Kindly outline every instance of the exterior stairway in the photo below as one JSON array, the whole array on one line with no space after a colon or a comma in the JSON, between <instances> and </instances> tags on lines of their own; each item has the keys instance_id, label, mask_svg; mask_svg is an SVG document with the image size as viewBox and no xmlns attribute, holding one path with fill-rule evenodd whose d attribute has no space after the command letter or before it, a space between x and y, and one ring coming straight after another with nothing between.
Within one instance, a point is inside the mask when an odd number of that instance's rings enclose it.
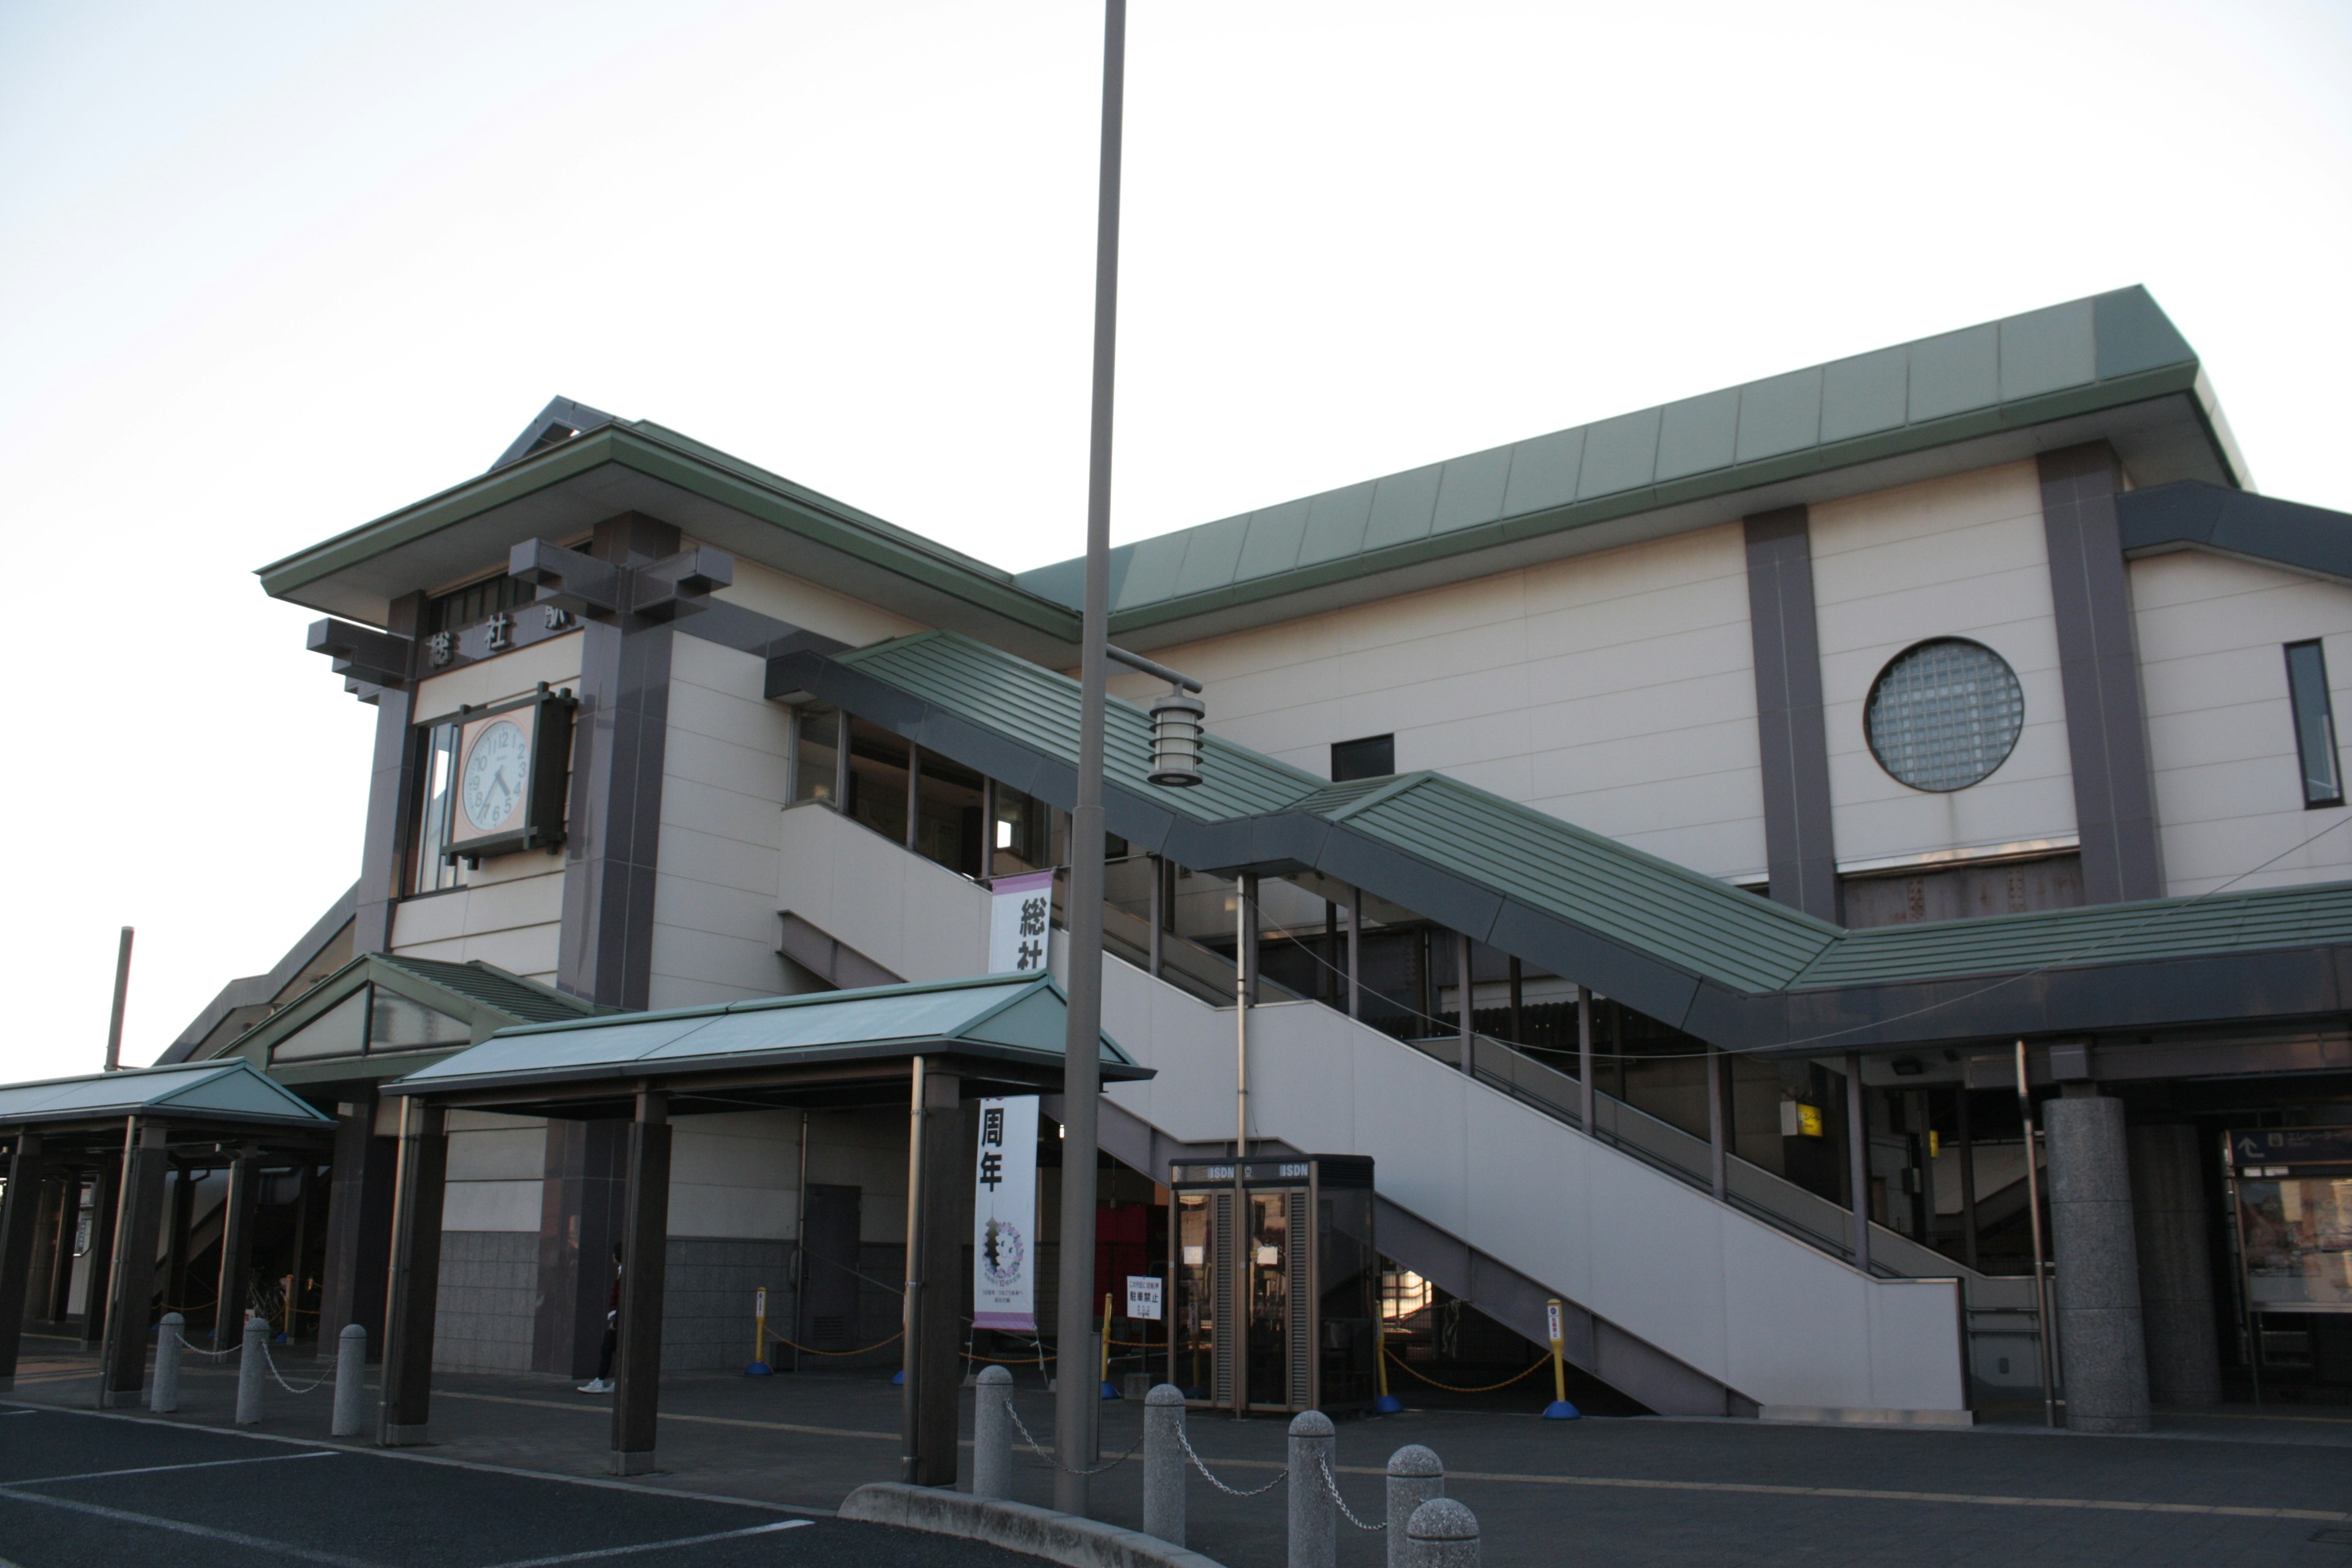
<instances>
[{"instance_id":1,"label":"exterior stairway","mask_svg":"<svg viewBox=\"0 0 2352 1568\"><path fill-rule=\"evenodd\" d=\"M1688 1173L1706 1169L1706 1144L1616 1101L1604 1100L1598 1138L1575 1126L1573 1081L1495 1041L1481 1041L1475 1076L1318 1003L1288 999L1252 1007L1248 1020L1253 1148L1374 1157L1380 1250L1538 1342L1549 1297L1569 1302L1569 1359L1661 1414L1750 1415L1934 1423L1969 1420L1965 1347L1979 1279L1882 1227L1872 1245L1891 1275L1861 1272L1836 1255L1847 1213L1740 1161L1727 1204ZM910 980L945 979L986 969L988 891L817 804L784 812L782 884L787 912ZM1156 1174L1173 1158L1230 1152L1234 1107L1235 1013L1113 955L1105 961L1104 1029L1157 1077L1107 1091L1103 1142L1116 1156Z\"/></svg>"}]
</instances>

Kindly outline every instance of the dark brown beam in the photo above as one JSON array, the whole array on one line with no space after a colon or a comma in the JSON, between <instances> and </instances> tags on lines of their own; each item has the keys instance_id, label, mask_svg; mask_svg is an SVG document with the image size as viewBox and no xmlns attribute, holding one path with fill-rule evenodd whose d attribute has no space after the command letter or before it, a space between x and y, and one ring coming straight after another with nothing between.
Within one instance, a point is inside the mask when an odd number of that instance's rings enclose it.
<instances>
[{"instance_id":1,"label":"dark brown beam","mask_svg":"<svg viewBox=\"0 0 2352 1568\"><path fill-rule=\"evenodd\" d=\"M163 1261L161 1289L165 1310L186 1311L188 1272L195 1172L186 1168L176 1168L168 1175L163 1237Z\"/></svg>"},{"instance_id":2,"label":"dark brown beam","mask_svg":"<svg viewBox=\"0 0 2352 1568\"><path fill-rule=\"evenodd\" d=\"M53 1305L59 1255L60 1221L79 1194L69 1173L60 1172L53 1159L45 1158L40 1204L36 1224L25 1310L26 1318L54 1321Z\"/></svg>"},{"instance_id":3,"label":"dark brown beam","mask_svg":"<svg viewBox=\"0 0 2352 1568\"><path fill-rule=\"evenodd\" d=\"M417 1446L425 1442L429 1412L447 1148L445 1110L413 1099L404 1102L394 1199L394 1233L379 1440L385 1447Z\"/></svg>"},{"instance_id":4,"label":"dark brown beam","mask_svg":"<svg viewBox=\"0 0 2352 1568\"><path fill-rule=\"evenodd\" d=\"M113 1255L123 1158L126 1152L119 1133L113 1155L98 1164L90 1238L86 1256L89 1260L85 1272L82 1352L94 1353L102 1346L108 1310L109 1284L106 1263Z\"/></svg>"},{"instance_id":5,"label":"dark brown beam","mask_svg":"<svg viewBox=\"0 0 2352 1568\"><path fill-rule=\"evenodd\" d=\"M255 1211L261 1161L248 1152L233 1160L228 1168L223 1214L220 1258L211 1348L216 1352L233 1350L241 1342L246 1304L249 1295Z\"/></svg>"},{"instance_id":6,"label":"dark brown beam","mask_svg":"<svg viewBox=\"0 0 2352 1568\"><path fill-rule=\"evenodd\" d=\"M672 1131L667 1118L666 1098L658 1089L645 1089L636 1096L627 1157L627 1180L623 1231L623 1268L612 1442L614 1472L622 1476L649 1473L655 1468Z\"/></svg>"},{"instance_id":7,"label":"dark brown beam","mask_svg":"<svg viewBox=\"0 0 2352 1568\"><path fill-rule=\"evenodd\" d=\"M50 1187L45 1177L42 1139L37 1132L23 1131L15 1138L5 1194L0 1194L0 1391L13 1390L26 1304L35 1285L33 1265L38 1220Z\"/></svg>"},{"instance_id":8,"label":"dark brown beam","mask_svg":"<svg viewBox=\"0 0 2352 1568\"><path fill-rule=\"evenodd\" d=\"M68 1320L75 1258L73 1247L79 1233L82 1194L87 1178L87 1172L68 1169L64 1179L54 1234L47 1243L52 1254L47 1318L52 1326L63 1324Z\"/></svg>"},{"instance_id":9,"label":"dark brown beam","mask_svg":"<svg viewBox=\"0 0 2352 1568\"><path fill-rule=\"evenodd\" d=\"M372 1087L352 1100L340 1102L331 1174L319 1349L321 1358L336 1355L341 1330L355 1321L365 1330L370 1354L380 1355L383 1346L385 1294L398 1151L397 1140L374 1136L378 1100Z\"/></svg>"},{"instance_id":10,"label":"dark brown beam","mask_svg":"<svg viewBox=\"0 0 2352 1568\"><path fill-rule=\"evenodd\" d=\"M164 1128L151 1121L138 1121L128 1141L114 1253L110 1272L109 1304L98 1403L100 1408L133 1407L139 1405L152 1331L158 1248L168 1163Z\"/></svg>"},{"instance_id":11,"label":"dark brown beam","mask_svg":"<svg viewBox=\"0 0 2352 1568\"><path fill-rule=\"evenodd\" d=\"M972 1208L966 1184L960 1078L954 1072L931 1069L922 1073L922 1101L909 1135L920 1140L919 1152L909 1163L915 1180L908 1210L913 1222L908 1238L905 1407L907 1450L903 1479L915 1485L953 1487L956 1479L961 1372L960 1267Z\"/></svg>"}]
</instances>

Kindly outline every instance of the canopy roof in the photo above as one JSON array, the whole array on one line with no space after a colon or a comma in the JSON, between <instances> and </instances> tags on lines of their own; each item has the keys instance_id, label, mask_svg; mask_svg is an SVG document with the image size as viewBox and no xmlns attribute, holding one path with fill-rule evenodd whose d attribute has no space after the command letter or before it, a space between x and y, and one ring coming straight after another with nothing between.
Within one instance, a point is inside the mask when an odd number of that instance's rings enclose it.
<instances>
[{"instance_id":1,"label":"canopy roof","mask_svg":"<svg viewBox=\"0 0 2352 1568\"><path fill-rule=\"evenodd\" d=\"M333 1121L240 1058L224 1061L116 1071L0 1087L0 1128L108 1121L140 1115L202 1124L331 1130Z\"/></svg>"},{"instance_id":2,"label":"canopy roof","mask_svg":"<svg viewBox=\"0 0 2352 1568\"><path fill-rule=\"evenodd\" d=\"M701 1108L717 1110L766 1102L760 1096L801 1089L851 1089L862 1079L903 1078L903 1065L918 1055L961 1058L969 1077L1022 1086L1058 1087L1067 1016L1066 996L1049 975L1010 973L940 983L900 984L509 1028L472 1047L383 1086L383 1092L461 1100L512 1089L564 1098L613 1093L642 1080L692 1095L698 1088L728 1099ZM1105 1035L1098 1054L1106 1081L1151 1077Z\"/></svg>"}]
</instances>

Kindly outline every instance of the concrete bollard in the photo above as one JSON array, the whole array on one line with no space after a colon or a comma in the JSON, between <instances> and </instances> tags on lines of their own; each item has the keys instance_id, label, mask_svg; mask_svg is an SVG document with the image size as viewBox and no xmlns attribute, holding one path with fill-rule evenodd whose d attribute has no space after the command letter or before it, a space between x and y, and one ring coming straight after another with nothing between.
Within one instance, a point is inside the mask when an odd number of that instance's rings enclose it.
<instances>
[{"instance_id":1,"label":"concrete bollard","mask_svg":"<svg viewBox=\"0 0 2352 1568\"><path fill-rule=\"evenodd\" d=\"M1187 1462L1182 1447L1186 1409L1182 1390L1163 1383L1150 1389L1145 1399L1143 1532L1179 1547L1185 1545Z\"/></svg>"},{"instance_id":2,"label":"concrete bollard","mask_svg":"<svg viewBox=\"0 0 2352 1568\"><path fill-rule=\"evenodd\" d=\"M1409 1519L1408 1535L1414 1568L1476 1568L1480 1561L1479 1527L1473 1512L1457 1500L1440 1497L1421 1505Z\"/></svg>"},{"instance_id":3,"label":"concrete bollard","mask_svg":"<svg viewBox=\"0 0 2352 1568\"><path fill-rule=\"evenodd\" d=\"M184 1319L179 1312L167 1312L158 1324L156 1357L149 1406L152 1412L160 1414L175 1412L178 1406L182 1342Z\"/></svg>"},{"instance_id":4,"label":"concrete bollard","mask_svg":"<svg viewBox=\"0 0 2352 1568\"><path fill-rule=\"evenodd\" d=\"M1288 1427L1288 1568L1333 1568L1336 1558L1337 1515L1327 1477L1333 1457L1335 1429L1328 1415L1311 1409L1296 1416Z\"/></svg>"},{"instance_id":5,"label":"concrete bollard","mask_svg":"<svg viewBox=\"0 0 2352 1568\"><path fill-rule=\"evenodd\" d=\"M1422 1445L1407 1445L1396 1450L1387 1464L1385 1524L1388 1568L1414 1568L1415 1560L1409 1539L1411 1517L1422 1504L1445 1495L1443 1465L1435 1452Z\"/></svg>"},{"instance_id":6,"label":"concrete bollard","mask_svg":"<svg viewBox=\"0 0 2352 1568\"><path fill-rule=\"evenodd\" d=\"M240 1357L235 1421L236 1426L257 1426L262 1418L263 1381L267 1374L266 1363L268 1321L257 1316L248 1316L245 1321Z\"/></svg>"},{"instance_id":7,"label":"concrete bollard","mask_svg":"<svg viewBox=\"0 0 2352 1568\"><path fill-rule=\"evenodd\" d=\"M992 1364L980 1373L975 1384L974 1447L971 1496L983 1499L1010 1500L1013 1455L1013 1433L1010 1412L1013 1379L1008 1368Z\"/></svg>"},{"instance_id":8,"label":"concrete bollard","mask_svg":"<svg viewBox=\"0 0 2352 1568\"><path fill-rule=\"evenodd\" d=\"M362 1433L366 1418L364 1380L367 1337L364 1326L353 1322L341 1330L338 1348L331 1436L353 1436Z\"/></svg>"}]
</instances>

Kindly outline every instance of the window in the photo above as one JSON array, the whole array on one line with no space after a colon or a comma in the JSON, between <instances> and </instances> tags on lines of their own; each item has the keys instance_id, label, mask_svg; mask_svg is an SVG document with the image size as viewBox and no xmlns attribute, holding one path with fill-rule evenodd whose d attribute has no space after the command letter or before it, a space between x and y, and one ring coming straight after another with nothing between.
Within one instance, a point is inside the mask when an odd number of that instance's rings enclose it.
<instances>
[{"instance_id":1,"label":"window","mask_svg":"<svg viewBox=\"0 0 2352 1568\"><path fill-rule=\"evenodd\" d=\"M837 710L810 706L797 710L794 720L793 803L813 801L833 803L836 791L841 716Z\"/></svg>"},{"instance_id":2,"label":"window","mask_svg":"<svg viewBox=\"0 0 2352 1568\"><path fill-rule=\"evenodd\" d=\"M907 842L910 755L908 741L868 721L852 718L850 728L847 815L897 843Z\"/></svg>"},{"instance_id":3,"label":"window","mask_svg":"<svg viewBox=\"0 0 2352 1568\"><path fill-rule=\"evenodd\" d=\"M1898 782L1926 792L1952 792L1973 785L1993 773L2011 754L2022 727L2022 693L2013 671L2000 656L1979 643L1959 638L1939 638L1918 644L1895 658L1879 675L1867 699L1864 720L1867 742L1880 764Z\"/></svg>"},{"instance_id":4,"label":"window","mask_svg":"<svg viewBox=\"0 0 2352 1568\"><path fill-rule=\"evenodd\" d=\"M1389 776L1395 773L1393 733L1332 743L1329 775L1334 783Z\"/></svg>"},{"instance_id":5,"label":"window","mask_svg":"<svg viewBox=\"0 0 2352 1568\"><path fill-rule=\"evenodd\" d=\"M411 842L409 891L416 894L441 890L457 885L457 867L441 855L447 839L460 725L454 721L425 728L419 735L420 752L416 806Z\"/></svg>"},{"instance_id":6,"label":"window","mask_svg":"<svg viewBox=\"0 0 2352 1568\"><path fill-rule=\"evenodd\" d=\"M2345 804L2323 647L2318 640L2286 645L2285 652L2291 701L2306 808L2338 806Z\"/></svg>"},{"instance_id":7,"label":"window","mask_svg":"<svg viewBox=\"0 0 2352 1568\"><path fill-rule=\"evenodd\" d=\"M425 631L428 636L444 632L454 632L533 600L536 587L520 578L501 576L487 579L432 598L427 603Z\"/></svg>"}]
</instances>

